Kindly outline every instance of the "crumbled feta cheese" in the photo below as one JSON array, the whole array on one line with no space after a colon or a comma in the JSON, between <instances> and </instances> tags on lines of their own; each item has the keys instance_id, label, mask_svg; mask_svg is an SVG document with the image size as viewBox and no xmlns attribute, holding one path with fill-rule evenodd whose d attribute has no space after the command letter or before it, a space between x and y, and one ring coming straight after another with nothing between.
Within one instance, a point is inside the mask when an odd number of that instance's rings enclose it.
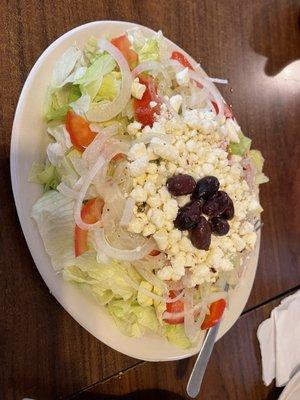
<instances>
[{"instance_id":1,"label":"crumbled feta cheese","mask_svg":"<svg viewBox=\"0 0 300 400\"><path fill-rule=\"evenodd\" d=\"M138 185L132 191L130 195L136 202L146 202L147 198L147 191L145 189Z\"/></svg>"},{"instance_id":2,"label":"crumbled feta cheese","mask_svg":"<svg viewBox=\"0 0 300 400\"><path fill-rule=\"evenodd\" d=\"M152 210L151 216L150 218L151 222L159 228L161 228L163 226L164 222L164 214L162 210L158 209L153 209L155 210Z\"/></svg>"},{"instance_id":3,"label":"crumbled feta cheese","mask_svg":"<svg viewBox=\"0 0 300 400\"><path fill-rule=\"evenodd\" d=\"M128 153L128 159L134 161L132 160L136 160L144 156L147 156L147 151L146 147L144 143L135 143L130 149Z\"/></svg>"},{"instance_id":4,"label":"crumbled feta cheese","mask_svg":"<svg viewBox=\"0 0 300 400\"><path fill-rule=\"evenodd\" d=\"M151 195L155 195L156 191L156 188L153 182L149 181L146 181L146 182L143 189L144 189L144 192L145 190L147 194Z\"/></svg>"},{"instance_id":5,"label":"crumbled feta cheese","mask_svg":"<svg viewBox=\"0 0 300 400\"><path fill-rule=\"evenodd\" d=\"M144 93L146 89L146 87L144 84L140 84L139 82L139 78L135 78L132 84L131 91L131 95L137 99L142 99Z\"/></svg>"},{"instance_id":6,"label":"crumbled feta cheese","mask_svg":"<svg viewBox=\"0 0 300 400\"><path fill-rule=\"evenodd\" d=\"M243 238L247 244L250 248L251 249L253 249L255 246L257 238L257 236L256 232L250 232L252 233L247 233L247 234L243 236Z\"/></svg>"},{"instance_id":7,"label":"crumbled feta cheese","mask_svg":"<svg viewBox=\"0 0 300 400\"><path fill-rule=\"evenodd\" d=\"M137 131L140 131L142 127L142 124L136 121L133 121L135 122L129 124L127 127L127 131L129 135L134 136L139 132Z\"/></svg>"},{"instance_id":8,"label":"crumbled feta cheese","mask_svg":"<svg viewBox=\"0 0 300 400\"><path fill-rule=\"evenodd\" d=\"M176 73L176 80L179 86L187 86L189 83L189 71L188 67L187 67Z\"/></svg>"},{"instance_id":9,"label":"crumbled feta cheese","mask_svg":"<svg viewBox=\"0 0 300 400\"><path fill-rule=\"evenodd\" d=\"M134 177L136 177L146 172L149 163L147 155L142 157L134 161L129 164L129 168L130 174Z\"/></svg>"},{"instance_id":10,"label":"crumbled feta cheese","mask_svg":"<svg viewBox=\"0 0 300 400\"><path fill-rule=\"evenodd\" d=\"M160 229L154 233L153 237L157 244L160 250L165 251L168 246L168 234L166 230Z\"/></svg>"},{"instance_id":11,"label":"crumbled feta cheese","mask_svg":"<svg viewBox=\"0 0 300 400\"><path fill-rule=\"evenodd\" d=\"M151 208L157 208L161 206L162 205L162 201L160 196L157 194L154 195L149 197L148 196L147 202Z\"/></svg>"},{"instance_id":12,"label":"crumbled feta cheese","mask_svg":"<svg viewBox=\"0 0 300 400\"><path fill-rule=\"evenodd\" d=\"M183 276L185 273L185 268L186 260L185 253L181 251L173 257L171 259L171 264L176 275Z\"/></svg>"},{"instance_id":13,"label":"crumbled feta cheese","mask_svg":"<svg viewBox=\"0 0 300 400\"><path fill-rule=\"evenodd\" d=\"M148 223L148 224L144 226L143 233L142 231L143 236L148 236L154 234L156 230L156 226L154 224L150 223Z\"/></svg>"},{"instance_id":14,"label":"crumbled feta cheese","mask_svg":"<svg viewBox=\"0 0 300 400\"><path fill-rule=\"evenodd\" d=\"M163 210L167 219L172 221L176 218L178 210L178 208L177 201L174 199L169 199L163 206Z\"/></svg>"},{"instance_id":15,"label":"crumbled feta cheese","mask_svg":"<svg viewBox=\"0 0 300 400\"><path fill-rule=\"evenodd\" d=\"M166 160L171 161L175 161L179 157L178 150L173 146L156 137L155 137L151 139L150 147L156 155Z\"/></svg>"},{"instance_id":16,"label":"crumbled feta cheese","mask_svg":"<svg viewBox=\"0 0 300 400\"><path fill-rule=\"evenodd\" d=\"M239 236L238 234L234 233L231 236L235 247L238 252L242 251L246 247L246 243L244 239Z\"/></svg>"},{"instance_id":17,"label":"crumbled feta cheese","mask_svg":"<svg viewBox=\"0 0 300 400\"><path fill-rule=\"evenodd\" d=\"M149 101L151 102L149 104L151 108L153 108L157 106L157 102L153 101Z\"/></svg>"},{"instance_id":18,"label":"crumbled feta cheese","mask_svg":"<svg viewBox=\"0 0 300 400\"><path fill-rule=\"evenodd\" d=\"M179 110L182 104L183 99L181 95L177 94L179 95L175 95L170 98L170 103L174 110L178 113Z\"/></svg>"}]
</instances>

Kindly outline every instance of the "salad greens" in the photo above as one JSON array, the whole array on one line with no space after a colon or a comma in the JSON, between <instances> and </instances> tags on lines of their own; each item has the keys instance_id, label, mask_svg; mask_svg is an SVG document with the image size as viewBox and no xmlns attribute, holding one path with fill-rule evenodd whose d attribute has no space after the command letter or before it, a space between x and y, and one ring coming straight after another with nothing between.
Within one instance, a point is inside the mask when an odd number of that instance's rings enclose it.
<instances>
[{"instance_id":1,"label":"salad greens","mask_svg":"<svg viewBox=\"0 0 300 400\"><path fill-rule=\"evenodd\" d=\"M81 51L75 44L64 52L54 67L44 106L44 120L48 123L47 131L50 141L47 147L47 162L40 164L34 162L29 177L29 181L44 185L44 194L33 206L32 217L35 221L54 269L68 281L92 295L110 313L119 329L126 335L140 337L148 331L164 336L169 342L182 348L189 348L196 341L186 332L192 327L182 324L187 315L186 299L189 289L182 279L175 281L174 290L171 279L162 279L157 276L158 265L165 266L169 261L163 251L157 251L152 238L128 232L120 221L134 213L127 199L133 185L133 179L129 176L126 158L132 143L142 151L152 139L160 139L163 134L155 116L164 100L174 121L168 125L175 129L179 116L179 110L199 108L211 118L216 118L223 100L207 78L204 91L199 76L183 54L176 52L171 56L161 32L150 37L145 35L138 29L134 29L117 38L115 47L108 40L91 37ZM203 320L210 314L209 304L226 296L223 289L203 280L203 285L198 285L192 296L193 325L199 331ZM250 165L255 174L254 185L268 181L262 171L264 159L258 150L250 150L251 140L239 130L235 142L229 143L227 150L230 154L239 156ZM183 71L183 66L194 74L183 87L176 83L178 70ZM149 169L162 170L161 159L154 155L149 164ZM172 94L182 100L177 108L167 100ZM228 118L239 129L234 117L223 114L219 120ZM143 86L141 96L133 95L133 84L137 91ZM142 200L137 206L141 209L146 207ZM202 263L204 272L209 268ZM159 172L153 182L160 179ZM239 259L236 266L236 270L241 264ZM99 210L99 198L103 203ZM97 113L90 114L96 107ZM106 110L111 118L106 118ZM97 225L96 230L90 228ZM142 167L137 163L136 168Z\"/></svg>"}]
</instances>

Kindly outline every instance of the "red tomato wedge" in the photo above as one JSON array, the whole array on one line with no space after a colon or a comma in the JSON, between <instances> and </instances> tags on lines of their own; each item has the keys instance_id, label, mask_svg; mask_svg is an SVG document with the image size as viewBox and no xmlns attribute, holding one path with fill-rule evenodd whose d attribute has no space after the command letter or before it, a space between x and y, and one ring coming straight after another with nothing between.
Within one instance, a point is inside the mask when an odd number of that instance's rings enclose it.
<instances>
[{"instance_id":1,"label":"red tomato wedge","mask_svg":"<svg viewBox=\"0 0 300 400\"><path fill-rule=\"evenodd\" d=\"M184 310L184 305L183 301L179 300L176 301L171 303L166 303L166 311L170 313L182 313ZM180 324L184 322L184 317L179 317L181 318L168 319L164 319L165 322L169 324ZM176 295L174 291L170 291L169 293L169 297L172 299L176 297Z\"/></svg>"},{"instance_id":2,"label":"red tomato wedge","mask_svg":"<svg viewBox=\"0 0 300 400\"><path fill-rule=\"evenodd\" d=\"M66 128L70 134L70 138L73 144L78 150L83 152L88 145L92 142L96 135L89 127L89 123L82 116L78 115L71 110L68 110L66 118Z\"/></svg>"},{"instance_id":3,"label":"red tomato wedge","mask_svg":"<svg viewBox=\"0 0 300 400\"><path fill-rule=\"evenodd\" d=\"M158 102L157 96L154 97L157 91L157 86L154 81L152 77L139 76L139 82L145 85L146 89L143 95L142 99L133 99L133 105L134 109L135 119L143 125L143 127L147 125L152 126L154 122L154 113L159 114L160 110L160 106L158 103L154 108L150 107L150 102L153 101ZM152 85L152 90L150 89Z\"/></svg>"},{"instance_id":4,"label":"red tomato wedge","mask_svg":"<svg viewBox=\"0 0 300 400\"><path fill-rule=\"evenodd\" d=\"M130 67L130 69L134 69L137 66L138 62L138 55L135 51L130 48L131 44L129 40L126 35L123 35L116 38L113 38L111 41L112 44L119 49L127 61Z\"/></svg>"},{"instance_id":5,"label":"red tomato wedge","mask_svg":"<svg viewBox=\"0 0 300 400\"><path fill-rule=\"evenodd\" d=\"M225 119L230 118L232 118L233 120L234 116L232 109L225 103L224 104L224 116L227 118ZM213 101L211 102L214 108L216 113L218 113L219 109L218 110L218 105Z\"/></svg>"},{"instance_id":6,"label":"red tomato wedge","mask_svg":"<svg viewBox=\"0 0 300 400\"><path fill-rule=\"evenodd\" d=\"M96 198L88 201L83 207L81 211L81 216L83 221L88 224L92 224L97 222L101 218L104 202L101 198ZM77 257L84 253L88 248L87 240L88 232L89 231L79 228L76 224L75 229L75 257Z\"/></svg>"},{"instance_id":7,"label":"red tomato wedge","mask_svg":"<svg viewBox=\"0 0 300 400\"><path fill-rule=\"evenodd\" d=\"M213 326L220 320L222 316L226 306L226 302L223 298L219 300L214 302L210 305L210 314L207 314L201 326L202 331L212 327Z\"/></svg>"},{"instance_id":8,"label":"red tomato wedge","mask_svg":"<svg viewBox=\"0 0 300 400\"><path fill-rule=\"evenodd\" d=\"M182 66L187 67L193 71L194 71L194 69L193 67L187 59L181 52L177 51L173 51L171 57L171 59L178 61Z\"/></svg>"}]
</instances>

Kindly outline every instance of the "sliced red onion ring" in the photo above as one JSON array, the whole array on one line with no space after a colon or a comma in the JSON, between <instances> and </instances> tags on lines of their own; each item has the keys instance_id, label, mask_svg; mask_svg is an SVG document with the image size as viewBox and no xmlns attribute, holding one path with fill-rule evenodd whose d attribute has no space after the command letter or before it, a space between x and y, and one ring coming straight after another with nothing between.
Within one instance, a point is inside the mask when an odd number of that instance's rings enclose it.
<instances>
[{"instance_id":1,"label":"sliced red onion ring","mask_svg":"<svg viewBox=\"0 0 300 400\"><path fill-rule=\"evenodd\" d=\"M106 40L107 39L102 38L99 42L99 46L101 51L107 51L116 61L119 66L122 76L122 82L120 92L117 98L111 102L96 104L90 108L86 115L87 115L88 120L93 121L99 122L103 121L107 121L113 118L119 114L125 107L129 101L131 97L132 76L130 70L129 66L125 58L121 52L116 47Z\"/></svg>"}]
</instances>

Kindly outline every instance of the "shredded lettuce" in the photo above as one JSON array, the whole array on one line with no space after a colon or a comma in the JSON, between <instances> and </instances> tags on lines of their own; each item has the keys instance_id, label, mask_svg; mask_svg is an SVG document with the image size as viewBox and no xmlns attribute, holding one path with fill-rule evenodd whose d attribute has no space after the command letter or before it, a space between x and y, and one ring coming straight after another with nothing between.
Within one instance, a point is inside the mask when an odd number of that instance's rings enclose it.
<instances>
[{"instance_id":1,"label":"shredded lettuce","mask_svg":"<svg viewBox=\"0 0 300 400\"><path fill-rule=\"evenodd\" d=\"M59 59L55 64L52 76L52 80L51 87L63 87L66 83L70 82L74 79L73 75L70 79L71 74L82 55L82 52L75 46L71 46Z\"/></svg>"},{"instance_id":2,"label":"shredded lettuce","mask_svg":"<svg viewBox=\"0 0 300 400\"><path fill-rule=\"evenodd\" d=\"M58 172L55 166L51 164L46 165L44 164L33 163L29 174L29 178L28 178L30 182L36 183L44 185L44 190L45 192L51 189L56 189L58 185L60 182L60 177Z\"/></svg>"},{"instance_id":3,"label":"shredded lettuce","mask_svg":"<svg viewBox=\"0 0 300 400\"><path fill-rule=\"evenodd\" d=\"M269 178L262 172L264 163L264 159L260 151L258 150L250 150L249 155L250 158L255 166L256 169L255 182L258 185L265 183L269 181Z\"/></svg>"},{"instance_id":4,"label":"shredded lettuce","mask_svg":"<svg viewBox=\"0 0 300 400\"><path fill-rule=\"evenodd\" d=\"M87 69L84 75L79 79L74 82L74 84L85 85L86 85L97 80L105 75L110 72L113 71L116 66L116 63L112 57L108 54L102 54L94 60L94 61Z\"/></svg>"},{"instance_id":5,"label":"shredded lettuce","mask_svg":"<svg viewBox=\"0 0 300 400\"><path fill-rule=\"evenodd\" d=\"M243 135L242 131L239 131L238 134L240 140L239 143L237 143L231 142L229 146L229 150L231 154L235 155L239 155L241 156L245 154L250 149L251 145L251 139Z\"/></svg>"},{"instance_id":6,"label":"shredded lettuce","mask_svg":"<svg viewBox=\"0 0 300 400\"><path fill-rule=\"evenodd\" d=\"M179 324L175 325L165 325L165 334L167 338L170 342L171 343L181 348L185 349L190 347L191 343L185 334L183 324Z\"/></svg>"},{"instance_id":7,"label":"shredded lettuce","mask_svg":"<svg viewBox=\"0 0 300 400\"><path fill-rule=\"evenodd\" d=\"M50 257L54 269L57 271L69 266L74 265L74 261L75 257L74 252L74 218L73 214L74 204L74 200L66 197L54 190L51 190L47 192L34 204L31 216L36 222L46 250Z\"/></svg>"},{"instance_id":8,"label":"shredded lettuce","mask_svg":"<svg viewBox=\"0 0 300 400\"><path fill-rule=\"evenodd\" d=\"M159 44L157 38L148 38L142 48L138 51L139 62L141 63L147 61L152 60L156 61L159 60Z\"/></svg>"},{"instance_id":9,"label":"shredded lettuce","mask_svg":"<svg viewBox=\"0 0 300 400\"><path fill-rule=\"evenodd\" d=\"M48 122L55 120L64 120L66 114L69 108L69 104L75 101L81 97L81 93L79 85L73 85L69 84L61 88L55 90L51 89L48 90L48 93L45 106L44 119Z\"/></svg>"},{"instance_id":10,"label":"shredded lettuce","mask_svg":"<svg viewBox=\"0 0 300 400\"><path fill-rule=\"evenodd\" d=\"M86 59L88 60L89 64L92 64L95 60L95 59L99 57L100 53L98 44L98 40L93 36L89 38L89 39L85 45L84 48L83 53Z\"/></svg>"},{"instance_id":11,"label":"shredded lettuce","mask_svg":"<svg viewBox=\"0 0 300 400\"><path fill-rule=\"evenodd\" d=\"M105 100L112 101L116 97L120 90L121 82L121 76L120 72L118 72L114 71L104 76L98 91L95 96L94 101L97 102Z\"/></svg>"},{"instance_id":12,"label":"shredded lettuce","mask_svg":"<svg viewBox=\"0 0 300 400\"><path fill-rule=\"evenodd\" d=\"M154 308L150 306L144 307L141 306L135 301L113 300L108 303L108 310L113 317L118 328L125 334L129 336L138 337L142 336L146 331L148 329L156 333L158 329L158 321L155 312Z\"/></svg>"}]
</instances>

